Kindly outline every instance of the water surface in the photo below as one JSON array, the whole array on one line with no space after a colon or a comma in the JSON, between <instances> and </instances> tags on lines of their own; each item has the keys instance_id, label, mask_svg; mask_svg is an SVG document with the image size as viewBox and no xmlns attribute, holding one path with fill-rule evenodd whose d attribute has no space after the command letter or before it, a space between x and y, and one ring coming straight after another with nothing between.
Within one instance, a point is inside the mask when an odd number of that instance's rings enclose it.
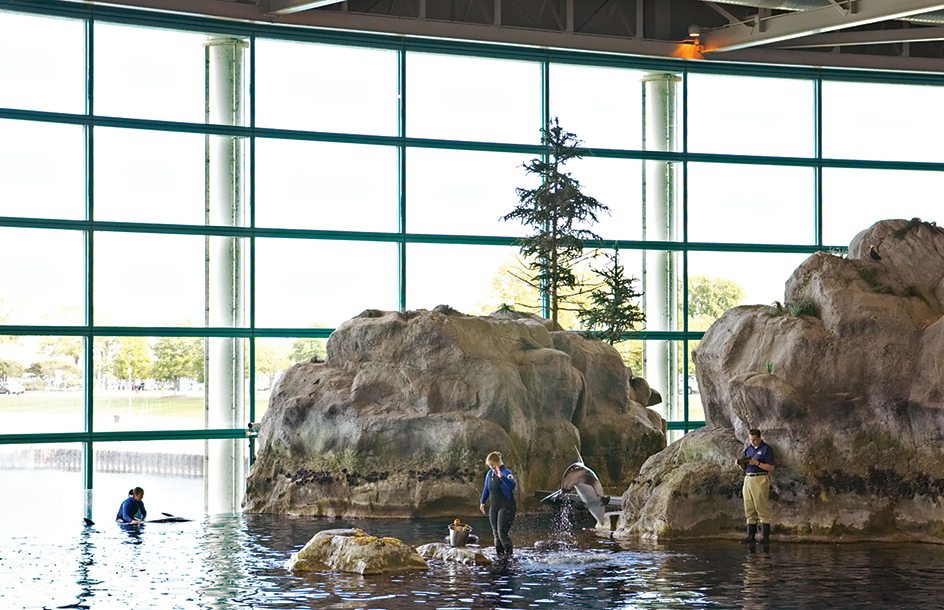
<instances>
[{"instance_id":1,"label":"water surface","mask_svg":"<svg viewBox=\"0 0 944 610\"><path fill-rule=\"evenodd\" d=\"M586 520L561 529L550 513L520 516L513 533L517 546L515 558L483 568L430 562L429 570L378 576L322 572L296 576L285 569L286 558L320 530L354 526L378 536L393 536L415 545L444 539L448 520L340 520L260 515L214 518L182 524L151 524L130 528L104 522L89 528L42 528L36 522L4 528L0 537L0 608L182 608L250 608L385 609L392 610L553 608L578 610L652 608L944 608L944 547L919 544L778 544L750 547L729 541L683 541L661 544L617 542L584 528ZM488 531L485 519L470 521L478 534Z\"/></svg>"}]
</instances>

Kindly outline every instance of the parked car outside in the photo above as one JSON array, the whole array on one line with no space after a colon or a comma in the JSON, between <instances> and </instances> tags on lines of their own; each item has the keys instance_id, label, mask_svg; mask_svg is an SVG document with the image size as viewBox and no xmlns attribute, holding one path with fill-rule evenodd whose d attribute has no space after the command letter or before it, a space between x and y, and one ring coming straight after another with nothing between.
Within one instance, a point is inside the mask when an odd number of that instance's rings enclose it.
<instances>
[{"instance_id":1,"label":"parked car outside","mask_svg":"<svg viewBox=\"0 0 944 610\"><path fill-rule=\"evenodd\" d=\"M13 380L7 380L9 381L0 382L0 394L22 394L25 392L25 388L18 382Z\"/></svg>"}]
</instances>

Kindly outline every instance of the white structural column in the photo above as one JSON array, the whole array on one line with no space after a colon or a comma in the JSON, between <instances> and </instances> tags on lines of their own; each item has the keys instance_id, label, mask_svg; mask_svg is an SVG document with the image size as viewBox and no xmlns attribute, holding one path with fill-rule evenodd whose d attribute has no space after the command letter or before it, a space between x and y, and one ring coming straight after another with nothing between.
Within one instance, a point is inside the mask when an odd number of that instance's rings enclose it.
<instances>
[{"instance_id":1,"label":"white structural column","mask_svg":"<svg viewBox=\"0 0 944 610\"><path fill-rule=\"evenodd\" d=\"M642 80L644 121L643 138L644 151L676 151L677 132L676 125L677 88L681 77L671 73L647 74ZM677 290L676 253L648 250L643 255L643 303L647 330L677 330ZM643 239L650 241L674 241L677 233L675 194L675 163L647 160L644 164L643 189ZM667 420L676 415L670 408L677 410L677 373L676 352L667 341L649 340L645 342L643 375L651 386L663 394L663 401L657 408Z\"/></svg>"},{"instance_id":2,"label":"white structural column","mask_svg":"<svg viewBox=\"0 0 944 610\"><path fill-rule=\"evenodd\" d=\"M245 426L244 401L244 339L214 337L206 340L205 420L208 429L241 428ZM206 324L210 327L232 328L243 324L243 258L238 237L210 236L206 240ZM209 226L241 226L243 212L242 145L237 137L219 135L207 135L206 196L206 219ZM210 38L206 44L206 123L235 126L243 123L242 101L245 41L233 38ZM235 513L240 510L245 488L245 441L238 439L215 439L206 441L205 495L207 514Z\"/></svg>"}]
</instances>

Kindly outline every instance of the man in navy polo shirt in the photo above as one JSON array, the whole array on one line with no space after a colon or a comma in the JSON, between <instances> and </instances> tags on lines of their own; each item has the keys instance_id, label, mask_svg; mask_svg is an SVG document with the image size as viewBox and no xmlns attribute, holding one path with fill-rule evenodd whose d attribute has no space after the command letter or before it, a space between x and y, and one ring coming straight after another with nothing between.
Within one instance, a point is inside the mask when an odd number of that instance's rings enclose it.
<instances>
[{"instance_id":1,"label":"man in navy polo shirt","mask_svg":"<svg viewBox=\"0 0 944 610\"><path fill-rule=\"evenodd\" d=\"M742 542L753 542L760 522L762 534L761 543L769 543L770 525L770 514L768 503L770 484L769 474L775 469L773 449L762 440L760 429L750 429L750 444L744 449L744 456L747 461L744 482L742 490L747 528L747 536Z\"/></svg>"}]
</instances>

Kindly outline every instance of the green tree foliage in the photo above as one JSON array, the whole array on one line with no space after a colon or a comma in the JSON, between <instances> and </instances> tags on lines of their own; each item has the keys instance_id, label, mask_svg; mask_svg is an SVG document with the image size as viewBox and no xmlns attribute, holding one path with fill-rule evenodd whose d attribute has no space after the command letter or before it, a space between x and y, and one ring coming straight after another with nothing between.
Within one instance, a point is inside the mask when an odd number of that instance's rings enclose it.
<instances>
[{"instance_id":1,"label":"green tree foliage","mask_svg":"<svg viewBox=\"0 0 944 610\"><path fill-rule=\"evenodd\" d=\"M204 339L197 337L162 337L154 343L152 350L155 358L150 375L156 380L172 382L176 391L180 379L189 378L202 382L204 378Z\"/></svg>"},{"instance_id":2,"label":"green tree foliage","mask_svg":"<svg viewBox=\"0 0 944 610\"><path fill-rule=\"evenodd\" d=\"M636 324L644 321L645 317L635 301L642 294L635 292L633 285L635 278L625 276L624 268L619 259L619 250L617 246L609 258L609 265L602 268L593 268L593 272L599 277L600 282L598 287L590 291L589 296L590 305L580 308L579 318L587 330L592 331L601 339L612 345L621 340L623 333L634 329Z\"/></svg>"},{"instance_id":3,"label":"green tree foliage","mask_svg":"<svg viewBox=\"0 0 944 610\"><path fill-rule=\"evenodd\" d=\"M291 351L289 357L293 363L297 363L308 362L315 358L323 362L326 357L326 339L313 337L299 337L293 342ZM326 326L321 323L309 324L309 328L325 328Z\"/></svg>"},{"instance_id":4,"label":"green tree foliage","mask_svg":"<svg viewBox=\"0 0 944 610\"><path fill-rule=\"evenodd\" d=\"M261 373L268 377L268 386L270 388L277 374L284 372L292 364L291 359L292 349L289 345L282 341L264 340L256 340L255 360L256 370L257 374Z\"/></svg>"},{"instance_id":5,"label":"green tree foliage","mask_svg":"<svg viewBox=\"0 0 944 610\"><path fill-rule=\"evenodd\" d=\"M18 378L22 376L25 370L23 365L11 359L6 359L0 358L0 379L6 380L8 378Z\"/></svg>"},{"instance_id":6,"label":"green tree foliage","mask_svg":"<svg viewBox=\"0 0 944 610\"><path fill-rule=\"evenodd\" d=\"M44 336L39 339L39 352L54 359L61 356L67 358L76 366L80 365L84 352L83 341L82 337L68 336ZM57 309L42 318L49 324L78 325L83 323L81 308L77 306L68 306Z\"/></svg>"},{"instance_id":7,"label":"green tree foliage","mask_svg":"<svg viewBox=\"0 0 944 610\"><path fill-rule=\"evenodd\" d=\"M49 359L35 362L26 368L25 372L38 378L42 381L44 391L58 375L64 386L76 385L81 377L81 370L76 366L68 362L57 359Z\"/></svg>"},{"instance_id":8,"label":"green tree foliage","mask_svg":"<svg viewBox=\"0 0 944 610\"><path fill-rule=\"evenodd\" d=\"M689 290L688 329L692 331L704 331L728 309L742 304L746 297L746 292L742 286L727 278L704 275L689 276ZM688 369L689 374L695 374L695 364L690 357ZM689 341L689 350L695 349L700 341ZM680 374L683 366L683 361L681 351L678 358ZM679 318L681 318L681 302L679 308ZM682 349L681 341L678 350Z\"/></svg>"},{"instance_id":9,"label":"green tree foliage","mask_svg":"<svg viewBox=\"0 0 944 610\"><path fill-rule=\"evenodd\" d=\"M118 344L112 362L112 372L117 379L143 379L147 377L151 368L151 361L146 337L123 337L118 340Z\"/></svg>"},{"instance_id":10,"label":"green tree foliage","mask_svg":"<svg viewBox=\"0 0 944 610\"><path fill-rule=\"evenodd\" d=\"M61 356L69 359L74 365L78 366L81 362L83 354L83 341L81 337L69 336L44 336L39 339L39 352L52 358L60 357Z\"/></svg>"},{"instance_id":11,"label":"green tree foliage","mask_svg":"<svg viewBox=\"0 0 944 610\"><path fill-rule=\"evenodd\" d=\"M106 376L114 371L113 361L114 355L120 344L120 338L116 337L94 337L93 341L94 359L94 375L100 386L104 387L106 383Z\"/></svg>"},{"instance_id":12,"label":"green tree foliage","mask_svg":"<svg viewBox=\"0 0 944 610\"><path fill-rule=\"evenodd\" d=\"M689 301L688 305L689 327L696 323L708 321L708 325L722 315L725 311L742 303L746 297L746 291L738 284L727 278L713 277L706 275L689 276ZM706 328L697 328L704 331Z\"/></svg>"},{"instance_id":13,"label":"green tree foliage","mask_svg":"<svg viewBox=\"0 0 944 610\"><path fill-rule=\"evenodd\" d=\"M575 265L583 258L584 240L599 239L597 235L584 227L597 223L597 213L609 211L608 207L582 192L579 182L563 169L566 163L583 156L579 148L581 142L576 135L561 128L556 117L542 131L542 143L546 150L546 155L524 164L525 171L541 178L541 184L535 188L517 188L519 203L513 211L503 217L504 221L517 220L533 230L533 234L518 241L520 252L531 275L526 279L534 287L548 296L551 319L558 324L558 311L580 284L574 272Z\"/></svg>"}]
</instances>

